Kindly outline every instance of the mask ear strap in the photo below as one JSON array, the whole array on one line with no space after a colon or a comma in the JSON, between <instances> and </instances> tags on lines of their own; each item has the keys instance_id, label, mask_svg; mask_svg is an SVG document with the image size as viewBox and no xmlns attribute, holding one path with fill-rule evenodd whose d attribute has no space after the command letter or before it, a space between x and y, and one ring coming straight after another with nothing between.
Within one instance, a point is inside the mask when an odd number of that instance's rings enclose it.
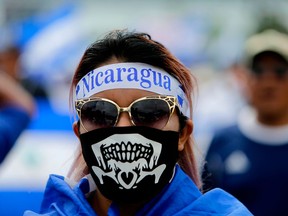
<instances>
[{"instance_id":1,"label":"mask ear strap","mask_svg":"<svg viewBox=\"0 0 288 216\"><path fill-rule=\"evenodd\" d=\"M80 120L78 120L77 123L78 130L80 131Z\"/></svg>"}]
</instances>

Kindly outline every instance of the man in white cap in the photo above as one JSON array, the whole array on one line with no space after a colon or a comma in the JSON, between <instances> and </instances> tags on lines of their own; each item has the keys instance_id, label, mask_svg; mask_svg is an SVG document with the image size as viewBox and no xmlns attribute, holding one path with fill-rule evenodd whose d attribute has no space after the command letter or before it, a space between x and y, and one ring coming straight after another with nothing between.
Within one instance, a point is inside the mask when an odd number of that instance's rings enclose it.
<instances>
[{"instance_id":1,"label":"man in white cap","mask_svg":"<svg viewBox=\"0 0 288 216\"><path fill-rule=\"evenodd\" d=\"M242 201L254 215L288 215L288 206L286 202L288 191L288 171L287 167L288 163L288 36L274 30L267 30L255 35L248 39L245 45L244 60L244 64L238 68L245 76L245 95L247 99L247 107L239 114L239 118L237 124L228 128L222 129L216 133L212 141L206 156L209 176L205 188L222 187Z\"/></svg>"}]
</instances>

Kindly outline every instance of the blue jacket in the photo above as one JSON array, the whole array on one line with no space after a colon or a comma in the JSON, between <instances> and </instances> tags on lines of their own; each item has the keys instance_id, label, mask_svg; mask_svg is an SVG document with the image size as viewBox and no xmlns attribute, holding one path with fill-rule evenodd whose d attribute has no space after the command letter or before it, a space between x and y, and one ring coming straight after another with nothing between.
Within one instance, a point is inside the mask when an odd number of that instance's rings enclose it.
<instances>
[{"instance_id":1,"label":"blue jacket","mask_svg":"<svg viewBox=\"0 0 288 216\"><path fill-rule=\"evenodd\" d=\"M1 133L0 140L0 163L3 161L14 145L16 141L20 135L28 125L31 119L30 118L27 112L20 108L13 106L7 106L9 107L1 108L0 111L0 135Z\"/></svg>"},{"instance_id":2,"label":"blue jacket","mask_svg":"<svg viewBox=\"0 0 288 216\"><path fill-rule=\"evenodd\" d=\"M157 196L143 207L136 215L139 216L158 216L162 215L173 216L193 215L204 216L214 215L221 216L227 215L231 216L238 215L244 216L248 215L252 215L242 203L241 203L234 197L220 189L215 189L206 193L203 195L187 175L177 166L176 174L172 182L164 189L162 193ZM87 201L85 196L90 190L89 181L87 178L83 178L75 187L71 188L66 182L62 176L51 175L47 185L41 209L41 213L39 214L29 211L24 212L24 216L28 216L43 215L47 216L66 215L71 215L92 216L96 214ZM112 204L109 209L108 214L110 216L115 216L119 214L116 204Z\"/></svg>"}]
</instances>

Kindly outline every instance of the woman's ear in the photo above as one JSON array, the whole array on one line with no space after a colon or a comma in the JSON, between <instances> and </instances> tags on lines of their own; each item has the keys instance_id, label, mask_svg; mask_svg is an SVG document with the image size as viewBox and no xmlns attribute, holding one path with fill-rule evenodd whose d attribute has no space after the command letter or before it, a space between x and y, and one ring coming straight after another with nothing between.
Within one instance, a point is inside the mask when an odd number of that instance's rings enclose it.
<instances>
[{"instance_id":1,"label":"woman's ear","mask_svg":"<svg viewBox=\"0 0 288 216\"><path fill-rule=\"evenodd\" d=\"M79 138L80 133L79 132L79 121L75 121L73 124L73 130L75 135Z\"/></svg>"},{"instance_id":2,"label":"woman's ear","mask_svg":"<svg viewBox=\"0 0 288 216\"><path fill-rule=\"evenodd\" d=\"M184 148L186 142L187 144L187 141L191 135L193 131L193 123L191 119L190 119L186 120L186 122L185 127L181 130L178 144L178 151L182 151Z\"/></svg>"}]
</instances>

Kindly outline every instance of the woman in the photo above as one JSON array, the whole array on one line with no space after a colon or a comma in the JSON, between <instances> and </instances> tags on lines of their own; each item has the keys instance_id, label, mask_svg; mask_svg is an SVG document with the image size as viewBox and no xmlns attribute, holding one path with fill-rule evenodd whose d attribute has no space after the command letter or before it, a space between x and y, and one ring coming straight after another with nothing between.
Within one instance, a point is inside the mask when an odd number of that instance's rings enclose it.
<instances>
[{"instance_id":1,"label":"woman","mask_svg":"<svg viewBox=\"0 0 288 216\"><path fill-rule=\"evenodd\" d=\"M194 86L193 78L188 70L161 44L153 40L146 34L123 31L113 31L102 40L96 41L86 50L74 75L71 91L72 103L76 110L78 119L73 126L75 134L80 139L81 147L69 174L69 180L59 176L52 175L48 182L41 211L45 215L171 215L210 215L214 213L218 215L250 215L249 211L238 201L230 195L219 189L210 192L203 195L200 190L201 182L193 153L193 143L191 136L193 130L191 94ZM34 215L31 211L25 215Z\"/></svg>"}]
</instances>

